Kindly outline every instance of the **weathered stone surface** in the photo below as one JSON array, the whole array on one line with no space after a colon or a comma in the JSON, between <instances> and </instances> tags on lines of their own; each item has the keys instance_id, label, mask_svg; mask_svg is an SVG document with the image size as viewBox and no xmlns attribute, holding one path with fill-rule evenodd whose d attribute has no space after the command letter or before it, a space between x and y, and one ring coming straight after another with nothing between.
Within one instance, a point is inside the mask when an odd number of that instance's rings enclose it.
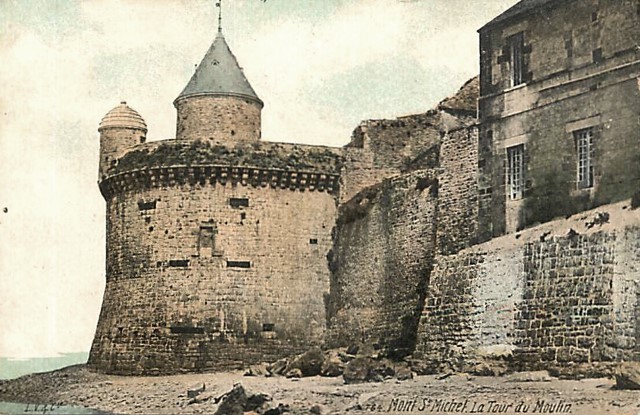
<instances>
[{"instance_id":1,"label":"weathered stone surface","mask_svg":"<svg viewBox=\"0 0 640 415\"><path fill-rule=\"evenodd\" d=\"M616 387L619 389L625 389L640 390L640 362L626 362L621 364L617 367L615 375L616 381Z\"/></svg>"},{"instance_id":2,"label":"weathered stone surface","mask_svg":"<svg viewBox=\"0 0 640 415\"><path fill-rule=\"evenodd\" d=\"M329 256L332 280L328 306L329 327L327 334L327 344L331 347L344 347L357 344L359 348L376 346L388 355L404 356L414 348L415 331L423 298L427 275L430 269L435 247L435 220L438 185L434 171L420 170L409 174L386 180L380 185L366 189L348 203L340 207L334 239L334 245Z\"/></svg>"},{"instance_id":3,"label":"weathered stone surface","mask_svg":"<svg viewBox=\"0 0 640 415\"><path fill-rule=\"evenodd\" d=\"M309 350L301 355L298 356L291 361L287 369L288 372L294 369L298 369L303 377L311 376L315 376L319 375L325 358L321 349L317 347Z\"/></svg>"},{"instance_id":4,"label":"weathered stone surface","mask_svg":"<svg viewBox=\"0 0 640 415\"><path fill-rule=\"evenodd\" d=\"M216 412L215 415L242 415L246 412L253 411L263 407L265 403L271 400L269 396L261 394L248 393L241 384L236 384L231 391L223 396Z\"/></svg>"},{"instance_id":5,"label":"weathered stone surface","mask_svg":"<svg viewBox=\"0 0 640 415\"><path fill-rule=\"evenodd\" d=\"M616 361L637 359L637 304L639 274L636 265L640 255L640 229L631 213L625 213L625 219L612 228L610 224L591 225L592 212L588 212L570 221L559 221L548 226L559 228L560 237L547 234L537 239L535 229L524 232L520 240L507 236L460 252L455 255L439 256L430 279L425 306L418 332L419 340L412 366L418 373L436 373L448 370L469 372L480 375L502 375L513 370L552 370L561 377L610 376ZM562 228L577 228L574 221L580 221L583 228L573 236L563 233ZM623 216L620 206L608 208Z\"/></svg>"},{"instance_id":6,"label":"weathered stone surface","mask_svg":"<svg viewBox=\"0 0 640 415\"><path fill-rule=\"evenodd\" d=\"M343 375L345 365L348 360L344 360L341 357L339 352L333 350L325 353L325 357L321 367L320 375L326 377L335 377Z\"/></svg>"},{"instance_id":7,"label":"weathered stone surface","mask_svg":"<svg viewBox=\"0 0 640 415\"><path fill-rule=\"evenodd\" d=\"M198 385L192 387L187 390L187 395L189 398L193 398L205 391L206 387L205 383Z\"/></svg>"},{"instance_id":8,"label":"weathered stone surface","mask_svg":"<svg viewBox=\"0 0 640 415\"><path fill-rule=\"evenodd\" d=\"M369 378L369 373L371 368L373 364L373 360L369 358L363 357L357 357L346 365L345 369L344 367L343 378L345 383L359 383L366 382Z\"/></svg>"},{"instance_id":9,"label":"weathered stone surface","mask_svg":"<svg viewBox=\"0 0 640 415\"><path fill-rule=\"evenodd\" d=\"M107 200L107 279L102 310L89 362L94 368L111 373L169 373L204 370L208 368L237 368L302 352L322 343L326 320L323 294L329 291L329 272L326 257L331 245L331 233L336 211L335 197L325 191L307 191L237 184L176 184L170 186L117 194ZM298 220L290 221L295 212Z\"/></svg>"}]
</instances>

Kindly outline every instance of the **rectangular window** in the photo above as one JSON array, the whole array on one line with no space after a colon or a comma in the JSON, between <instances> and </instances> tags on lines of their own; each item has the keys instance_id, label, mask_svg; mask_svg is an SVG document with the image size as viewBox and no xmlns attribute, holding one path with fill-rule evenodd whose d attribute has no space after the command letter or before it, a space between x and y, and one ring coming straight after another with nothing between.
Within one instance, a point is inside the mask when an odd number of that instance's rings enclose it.
<instances>
[{"instance_id":1,"label":"rectangular window","mask_svg":"<svg viewBox=\"0 0 640 415\"><path fill-rule=\"evenodd\" d=\"M594 171L593 164L594 154L593 137L594 135L593 128L586 128L588 129L579 130L574 132L574 136L576 147L578 164L577 165L577 185L578 189L585 189L593 187L594 183Z\"/></svg>"},{"instance_id":2,"label":"rectangular window","mask_svg":"<svg viewBox=\"0 0 640 415\"><path fill-rule=\"evenodd\" d=\"M151 201L147 202L141 200L139 201L138 202L138 207L140 211L143 211L156 209L156 200Z\"/></svg>"},{"instance_id":3,"label":"rectangular window","mask_svg":"<svg viewBox=\"0 0 640 415\"><path fill-rule=\"evenodd\" d=\"M510 86L513 87L522 84L524 79L524 34L521 32L511 36L507 40L509 50L510 70Z\"/></svg>"},{"instance_id":4,"label":"rectangular window","mask_svg":"<svg viewBox=\"0 0 640 415\"><path fill-rule=\"evenodd\" d=\"M263 330L261 331L267 332L274 331L274 324L272 323L263 323Z\"/></svg>"},{"instance_id":5,"label":"rectangular window","mask_svg":"<svg viewBox=\"0 0 640 415\"><path fill-rule=\"evenodd\" d=\"M230 201L230 206L234 208L244 207L248 207L249 206L249 202L248 198L231 198Z\"/></svg>"},{"instance_id":6,"label":"rectangular window","mask_svg":"<svg viewBox=\"0 0 640 415\"><path fill-rule=\"evenodd\" d=\"M251 267L251 263L248 261L227 261L227 267L232 268L249 268Z\"/></svg>"},{"instance_id":7,"label":"rectangular window","mask_svg":"<svg viewBox=\"0 0 640 415\"><path fill-rule=\"evenodd\" d=\"M218 230L212 225L201 225L200 227L198 241L198 254L203 257L209 257L214 256L215 250L215 236Z\"/></svg>"},{"instance_id":8,"label":"rectangular window","mask_svg":"<svg viewBox=\"0 0 640 415\"><path fill-rule=\"evenodd\" d=\"M181 268L188 267L189 265L189 260L170 260L169 263L169 267L176 267Z\"/></svg>"},{"instance_id":9,"label":"rectangular window","mask_svg":"<svg viewBox=\"0 0 640 415\"><path fill-rule=\"evenodd\" d=\"M204 334L204 329L203 327L181 326L171 326L169 331L173 334Z\"/></svg>"},{"instance_id":10,"label":"rectangular window","mask_svg":"<svg viewBox=\"0 0 640 415\"><path fill-rule=\"evenodd\" d=\"M523 198L524 180L524 145L520 144L512 147L507 148L507 184L508 198L511 200L517 200Z\"/></svg>"}]
</instances>

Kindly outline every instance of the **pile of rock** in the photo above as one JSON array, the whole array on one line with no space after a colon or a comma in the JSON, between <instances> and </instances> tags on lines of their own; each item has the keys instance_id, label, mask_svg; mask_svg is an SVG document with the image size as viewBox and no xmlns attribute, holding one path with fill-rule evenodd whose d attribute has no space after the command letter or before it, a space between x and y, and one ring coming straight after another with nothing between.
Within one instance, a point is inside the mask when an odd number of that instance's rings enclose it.
<instances>
[{"instance_id":1,"label":"pile of rock","mask_svg":"<svg viewBox=\"0 0 640 415\"><path fill-rule=\"evenodd\" d=\"M381 382L387 379L409 380L413 378L413 374L408 364L402 361L395 362L381 356L371 348L364 346L355 346L344 349L335 349L322 352L320 348L313 348L302 354L289 358L284 358L270 364L264 363L252 366L246 371L245 376L284 376L288 378L296 378L316 376L331 377L343 376L345 383L374 382Z\"/></svg>"}]
</instances>

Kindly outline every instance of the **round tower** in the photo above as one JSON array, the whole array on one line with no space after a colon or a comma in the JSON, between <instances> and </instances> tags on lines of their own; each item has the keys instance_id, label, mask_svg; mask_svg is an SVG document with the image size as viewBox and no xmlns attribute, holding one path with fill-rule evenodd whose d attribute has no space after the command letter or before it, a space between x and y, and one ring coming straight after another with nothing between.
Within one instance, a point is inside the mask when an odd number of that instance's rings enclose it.
<instances>
[{"instance_id":1,"label":"round tower","mask_svg":"<svg viewBox=\"0 0 640 415\"><path fill-rule=\"evenodd\" d=\"M138 112L128 106L126 102L122 101L119 105L108 112L102 119L99 125L98 131L100 134L100 152L99 175L100 181L105 178L109 169L131 148L140 143L144 143L146 139L147 127L145 122Z\"/></svg>"},{"instance_id":2,"label":"round tower","mask_svg":"<svg viewBox=\"0 0 640 415\"><path fill-rule=\"evenodd\" d=\"M226 42L220 29L217 36L187 85L174 102L177 112L177 122L176 139L181 140L197 140L210 141L221 144L227 144L235 142L250 142L259 140L261 135L261 110L264 105L251 86Z\"/></svg>"}]
</instances>

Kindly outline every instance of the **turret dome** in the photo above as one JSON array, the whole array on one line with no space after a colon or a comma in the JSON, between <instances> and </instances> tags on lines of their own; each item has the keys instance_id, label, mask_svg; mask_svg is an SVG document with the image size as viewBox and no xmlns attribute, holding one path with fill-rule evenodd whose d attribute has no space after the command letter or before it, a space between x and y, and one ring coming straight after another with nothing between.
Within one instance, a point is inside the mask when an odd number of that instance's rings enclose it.
<instances>
[{"instance_id":1,"label":"turret dome","mask_svg":"<svg viewBox=\"0 0 640 415\"><path fill-rule=\"evenodd\" d=\"M119 105L108 112L102 119L99 125L98 131L107 128L125 128L143 130L146 134L147 130L147 126L144 120L137 111L128 106L126 102L122 101Z\"/></svg>"}]
</instances>

